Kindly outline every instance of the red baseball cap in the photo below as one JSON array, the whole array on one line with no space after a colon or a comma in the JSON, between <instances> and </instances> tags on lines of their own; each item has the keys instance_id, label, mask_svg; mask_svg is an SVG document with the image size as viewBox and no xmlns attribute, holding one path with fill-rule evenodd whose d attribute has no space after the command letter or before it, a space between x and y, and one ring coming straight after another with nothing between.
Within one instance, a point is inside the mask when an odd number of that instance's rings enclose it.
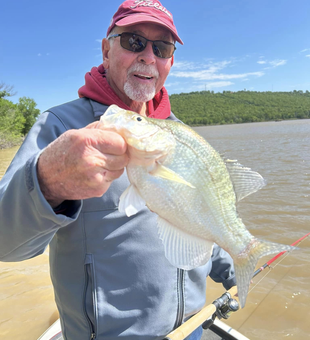
<instances>
[{"instance_id":1,"label":"red baseball cap","mask_svg":"<svg viewBox=\"0 0 310 340\"><path fill-rule=\"evenodd\" d=\"M182 41L178 35L176 28L173 22L173 17L171 13L158 1L151 1L129 0L125 0L120 6L117 11L112 18L111 23L107 31L107 37L115 26L127 26L139 23L153 23L158 24L167 28L172 34L174 38L178 42L183 45Z\"/></svg>"}]
</instances>

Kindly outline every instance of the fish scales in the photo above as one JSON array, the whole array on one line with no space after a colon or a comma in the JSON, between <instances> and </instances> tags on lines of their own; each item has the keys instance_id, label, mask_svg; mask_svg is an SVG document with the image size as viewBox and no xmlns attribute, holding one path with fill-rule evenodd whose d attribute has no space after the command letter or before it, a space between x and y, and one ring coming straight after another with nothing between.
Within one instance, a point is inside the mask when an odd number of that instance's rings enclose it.
<instances>
[{"instance_id":1,"label":"fish scales","mask_svg":"<svg viewBox=\"0 0 310 340\"><path fill-rule=\"evenodd\" d=\"M224 162L216 151L199 135L184 124L180 130L178 124L168 124L162 120L158 120L153 122L162 128L170 131L178 142L174 151L162 164L168 167L179 174L194 186L202 189L198 193L177 182L172 182L168 185L174 188L170 192L179 192L180 199L174 201L174 207L172 201L168 206L164 196L167 195L166 182L162 181L164 192L156 202L152 198L158 194L159 184L155 178L153 182L151 177L145 181L141 178L134 180L135 183L141 182L150 183L154 183L154 187L146 186L142 189L144 197L150 196L150 200L146 200L146 202L153 202L149 206L152 211L156 211L160 210L167 220L173 223L172 219L177 218L170 215L171 210L178 211L179 220L175 224L187 231L196 235L200 232L200 236L210 240L210 234L206 228L202 235L201 225L208 225L216 230L213 234L218 231L218 238L213 240L217 243L222 241L221 235L228 228L233 232L232 239L238 236L238 229L229 227L240 222L236 213L236 200L231 181ZM194 221L197 221L198 228L196 230ZM194 210L196 219L193 220L193 212ZM134 165L131 171L135 172ZM193 229L189 230L189 224ZM156 207L156 203L161 205Z\"/></svg>"},{"instance_id":2,"label":"fish scales","mask_svg":"<svg viewBox=\"0 0 310 340\"><path fill-rule=\"evenodd\" d=\"M102 128L117 132L124 138L128 145L129 163L127 167L128 178L131 184L121 196L119 210L131 216L146 206L158 215L159 236L162 240L167 258L176 267L189 270L204 264L211 258L213 244L216 243L230 254L234 262L239 300L242 308L244 306L250 282L258 259L263 256L292 249L291 247L257 239L247 230L237 212L236 201L260 189L266 183L259 174L234 162L225 162L209 143L188 126L174 121L145 118L133 112L124 110L112 104L100 121Z\"/></svg>"}]
</instances>

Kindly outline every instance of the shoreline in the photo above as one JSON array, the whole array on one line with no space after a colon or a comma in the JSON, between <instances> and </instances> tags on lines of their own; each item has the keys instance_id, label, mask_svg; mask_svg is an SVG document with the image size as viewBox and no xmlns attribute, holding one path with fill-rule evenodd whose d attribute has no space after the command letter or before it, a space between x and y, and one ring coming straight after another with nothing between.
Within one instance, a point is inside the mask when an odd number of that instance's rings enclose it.
<instances>
[{"instance_id":1,"label":"shoreline","mask_svg":"<svg viewBox=\"0 0 310 340\"><path fill-rule=\"evenodd\" d=\"M12 148L17 146L21 146L25 138L26 137L13 137L12 140L4 138L4 137L0 135L0 150L3 150Z\"/></svg>"},{"instance_id":2,"label":"shoreline","mask_svg":"<svg viewBox=\"0 0 310 340\"><path fill-rule=\"evenodd\" d=\"M21 146L21 143L13 143L7 142L7 143L0 141L0 150L4 150L12 148L17 146Z\"/></svg>"},{"instance_id":3,"label":"shoreline","mask_svg":"<svg viewBox=\"0 0 310 340\"><path fill-rule=\"evenodd\" d=\"M194 124L188 125L191 127L203 127L216 126L235 125L249 124L256 123L277 123L295 121L306 120L310 120L310 118L293 118L289 119L284 119L272 120L254 121L245 122L235 123L216 124Z\"/></svg>"},{"instance_id":4,"label":"shoreline","mask_svg":"<svg viewBox=\"0 0 310 340\"><path fill-rule=\"evenodd\" d=\"M294 118L290 119L272 120L261 121L257 121L236 123L216 124L206 124L208 125L200 124L195 124L189 125L191 128L202 127L216 126L233 125L238 125L256 123L269 123L273 122L278 123L289 121L294 121L294 120L298 121L302 120L306 120L310 119L310 118ZM20 137L13 137L12 141L10 140L5 139L0 133L0 150L3 150L12 148L17 146L21 146L26 136Z\"/></svg>"}]
</instances>

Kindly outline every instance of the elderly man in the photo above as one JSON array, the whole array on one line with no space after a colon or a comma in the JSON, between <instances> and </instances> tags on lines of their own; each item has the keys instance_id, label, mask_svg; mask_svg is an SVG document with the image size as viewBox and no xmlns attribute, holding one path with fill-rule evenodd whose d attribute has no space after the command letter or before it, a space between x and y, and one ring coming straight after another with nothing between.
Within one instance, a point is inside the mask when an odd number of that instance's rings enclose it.
<instances>
[{"instance_id":1,"label":"elderly man","mask_svg":"<svg viewBox=\"0 0 310 340\"><path fill-rule=\"evenodd\" d=\"M0 260L5 261L19 261L41 254L49 243L51 273L64 339L69 340L102 339L147 340L161 339L168 333L201 309L205 302L206 277L210 275L215 281L222 282L227 289L234 285L235 281L231 258L222 250L216 246L211 260L205 265L189 272L175 268L165 258L162 244L157 234L156 216L146 208L136 215L129 218L117 210L120 195L129 184L124 168L128 161L125 142L117 133L96 129L96 123L109 105L114 104L146 116L161 119L176 119L171 112L168 94L163 85L173 64L176 41L182 44L175 27L171 13L157 1L139 1L129 0L122 3L114 15L106 37L102 42L103 63L86 74L84 86L79 89L79 99L50 109L42 114L29 133L1 182L0 191ZM200 339L202 333L200 329L191 335L190 340Z\"/></svg>"}]
</instances>

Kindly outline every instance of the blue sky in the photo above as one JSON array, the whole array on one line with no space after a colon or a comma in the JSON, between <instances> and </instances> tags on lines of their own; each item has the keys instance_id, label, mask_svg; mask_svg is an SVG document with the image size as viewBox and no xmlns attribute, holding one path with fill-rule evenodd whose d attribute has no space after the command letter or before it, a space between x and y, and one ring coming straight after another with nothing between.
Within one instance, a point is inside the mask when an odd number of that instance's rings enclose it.
<instances>
[{"instance_id":1,"label":"blue sky","mask_svg":"<svg viewBox=\"0 0 310 340\"><path fill-rule=\"evenodd\" d=\"M310 90L310 0L199 0L183 1L163 0L162 4L172 13L180 36L184 42L184 46L177 44L175 63L166 82L168 94L194 91L211 90L216 92L241 90L266 91L275 91ZM87 71L101 63L101 40L105 35L111 18L121 1L39 0L11 0L2 2L0 12L0 81L13 86L18 95L10 99L15 102L22 96L33 98L37 103L37 107L42 110L77 98L77 89L84 84L84 76Z\"/></svg>"}]
</instances>

